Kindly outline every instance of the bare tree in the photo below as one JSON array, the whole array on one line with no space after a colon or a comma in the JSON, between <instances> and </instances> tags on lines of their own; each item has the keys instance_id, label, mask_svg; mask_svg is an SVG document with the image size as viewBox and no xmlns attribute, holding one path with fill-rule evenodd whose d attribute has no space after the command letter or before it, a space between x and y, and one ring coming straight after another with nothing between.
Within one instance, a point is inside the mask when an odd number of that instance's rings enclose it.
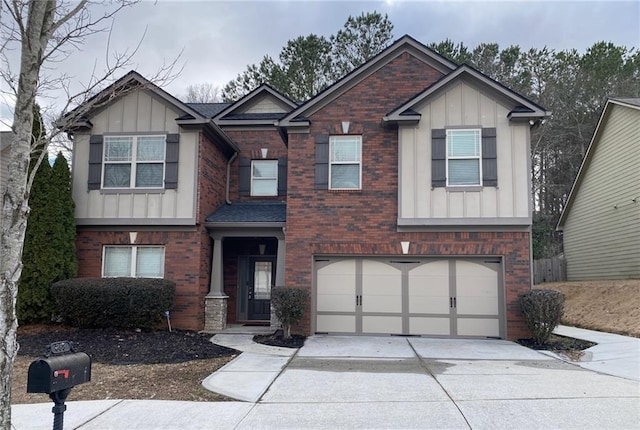
<instances>
[{"instance_id":1,"label":"bare tree","mask_svg":"<svg viewBox=\"0 0 640 430\"><path fill-rule=\"evenodd\" d=\"M219 87L214 85L210 83L202 83L198 84L192 84L187 87L187 93L184 101L188 103L214 103L221 102L221 92Z\"/></svg>"},{"instance_id":2,"label":"bare tree","mask_svg":"<svg viewBox=\"0 0 640 430\"><path fill-rule=\"evenodd\" d=\"M88 36L107 30L115 15L121 10L134 4L140 0L97 1L35 0L1 0L0 74L10 91L9 97L15 100L13 124L14 141L11 145L8 166L8 182L2 196L2 220L0 234L0 350L0 429L11 430L11 378L14 360L18 349L16 334L18 324L15 311L18 283L22 269L22 252L29 210L28 202L29 194L37 167L47 157L47 145L65 130L57 125L70 124L81 118L89 108L107 102L120 93L137 89L129 84L117 85L116 74L129 64L138 47L118 53L113 53L102 72L95 67L89 80L79 92L73 94L70 89L71 77L64 74L54 75L54 69L46 64L64 61L72 52L80 47ZM67 115L60 114L51 122L57 126L44 127L39 136L32 136L33 108L37 98L56 88L67 91L66 104L57 108L57 112L64 112L75 106L80 106ZM161 67L160 71L145 84L152 85L151 81L166 82L176 76L173 71L177 59ZM19 48L20 54L19 70L13 70L6 53ZM32 171L28 169L32 153L37 148L43 148ZM115 82L107 91L101 89Z\"/></svg>"}]
</instances>

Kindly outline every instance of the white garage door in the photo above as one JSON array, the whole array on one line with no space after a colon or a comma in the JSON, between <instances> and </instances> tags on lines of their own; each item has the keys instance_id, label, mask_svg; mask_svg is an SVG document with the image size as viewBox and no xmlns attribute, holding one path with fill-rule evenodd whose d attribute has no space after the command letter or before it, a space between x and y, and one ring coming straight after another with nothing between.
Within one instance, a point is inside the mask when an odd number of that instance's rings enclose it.
<instances>
[{"instance_id":1,"label":"white garage door","mask_svg":"<svg viewBox=\"0 0 640 430\"><path fill-rule=\"evenodd\" d=\"M418 260L363 258L316 258L316 322L315 332L322 333L392 334L473 337L504 337L502 288L500 264L499 260L481 259L422 259Z\"/></svg>"}]
</instances>

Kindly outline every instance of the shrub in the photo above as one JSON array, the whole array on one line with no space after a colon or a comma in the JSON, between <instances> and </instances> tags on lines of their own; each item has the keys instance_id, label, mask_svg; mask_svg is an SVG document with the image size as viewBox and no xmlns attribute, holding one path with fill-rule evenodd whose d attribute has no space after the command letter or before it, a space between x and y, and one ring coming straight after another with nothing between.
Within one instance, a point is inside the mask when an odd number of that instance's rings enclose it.
<instances>
[{"instance_id":1,"label":"shrub","mask_svg":"<svg viewBox=\"0 0 640 430\"><path fill-rule=\"evenodd\" d=\"M272 289L271 302L276 316L283 326L285 339L291 339L291 327L299 322L305 314L309 294L306 289L282 287L277 287Z\"/></svg>"},{"instance_id":2,"label":"shrub","mask_svg":"<svg viewBox=\"0 0 640 430\"><path fill-rule=\"evenodd\" d=\"M549 338L551 334L561 320L564 312L564 303L565 299L564 294L559 291L550 289L536 289L520 295L518 301L533 339L536 344L544 344Z\"/></svg>"},{"instance_id":3,"label":"shrub","mask_svg":"<svg viewBox=\"0 0 640 430\"><path fill-rule=\"evenodd\" d=\"M135 328L148 329L154 328L163 320L164 312L171 309L175 290L175 282L163 279L133 278L78 278L55 282L51 288L52 294L58 313L64 322L73 326L85 328L104 328L111 327L131 329Z\"/></svg>"}]
</instances>

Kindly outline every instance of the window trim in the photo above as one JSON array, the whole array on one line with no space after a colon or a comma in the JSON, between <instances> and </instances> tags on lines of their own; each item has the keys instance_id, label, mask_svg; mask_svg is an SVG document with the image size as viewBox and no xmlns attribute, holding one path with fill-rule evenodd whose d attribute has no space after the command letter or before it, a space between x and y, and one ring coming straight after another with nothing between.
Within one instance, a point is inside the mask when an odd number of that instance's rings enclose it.
<instances>
[{"instance_id":1,"label":"window trim","mask_svg":"<svg viewBox=\"0 0 640 430\"><path fill-rule=\"evenodd\" d=\"M101 277L106 278L114 278L119 276L106 276L105 273L106 253L108 248L127 248L131 249L131 265L129 269L129 275L125 277L160 279L164 278L165 269L166 249L165 245L103 245L102 250L102 270ZM136 276L137 254L139 248L158 248L162 249L161 272L161 276L140 277Z\"/></svg>"},{"instance_id":2,"label":"window trim","mask_svg":"<svg viewBox=\"0 0 640 430\"><path fill-rule=\"evenodd\" d=\"M445 167L446 187L483 187L483 175L482 168L483 152L482 129L475 127L473 128L457 128L453 129L447 128L445 131ZM474 156L449 156L449 136L454 133L459 132L470 132L468 131L476 132L479 141L477 141L479 150L478 155ZM449 163L450 160L476 160L478 163L478 182L473 184L450 184Z\"/></svg>"},{"instance_id":3,"label":"window trim","mask_svg":"<svg viewBox=\"0 0 640 430\"><path fill-rule=\"evenodd\" d=\"M278 192L279 176L278 178L279 163L277 159L252 159L250 167L250 190L249 195L255 197L269 197L278 196ZM261 177L254 177L254 163L272 163L275 167L275 176L267 178ZM274 186L273 193L269 194L254 194L254 180L261 181L270 181L274 182Z\"/></svg>"},{"instance_id":4,"label":"window trim","mask_svg":"<svg viewBox=\"0 0 640 430\"><path fill-rule=\"evenodd\" d=\"M103 135L103 142L102 167L100 186L102 190L137 190L141 189L160 190L165 189L167 154L167 138L166 134L138 134L116 135ZM137 161L137 150L138 138L158 138L162 140L163 150L162 160L151 160ZM137 166L140 164L162 164L162 179L160 185L156 186L136 186L136 180ZM108 140L112 138L131 138L131 155L129 160L108 161L106 160L108 144ZM105 186L106 166L109 165L124 165L122 164L131 166L130 170L129 187L116 186L112 187Z\"/></svg>"},{"instance_id":5,"label":"window trim","mask_svg":"<svg viewBox=\"0 0 640 430\"><path fill-rule=\"evenodd\" d=\"M333 135L329 137L328 172L328 179L327 190L362 190L362 153L363 155L362 146L362 135ZM359 169L358 176L358 187L332 187L332 167L334 164L339 165L358 165ZM332 161L332 146L335 140L346 139L353 139L356 138L357 140L359 152L359 161Z\"/></svg>"}]
</instances>

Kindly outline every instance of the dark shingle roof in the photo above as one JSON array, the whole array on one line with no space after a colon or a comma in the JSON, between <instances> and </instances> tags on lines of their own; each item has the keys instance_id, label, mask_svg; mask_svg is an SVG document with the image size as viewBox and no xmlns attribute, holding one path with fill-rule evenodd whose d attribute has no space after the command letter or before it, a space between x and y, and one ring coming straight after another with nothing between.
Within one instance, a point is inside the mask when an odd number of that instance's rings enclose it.
<instances>
[{"instance_id":1,"label":"dark shingle roof","mask_svg":"<svg viewBox=\"0 0 640 430\"><path fill-rule=\"evenodd\" d=\"M200 113L202 115L208 118L211 118L217 114L231 105L231 103L186 103L186 105Z\"/></svg>"},{"instance_id":2,"label":"dark shingle roof","mask_svg":"<svg viewBox=\"0 0 640 430\"><path fill-rule=\"evenodd\" d=\"M206 223L249 223L253 222L260 223L275 223L273 222L284 223L286 220L286 204L282 202L237 202L230 205L224 205L211 214L206 219Z\"/></svg>"},{"instance_id":3,"label":"dark shingle roof","mask_svg":"<svg viewBox=\"0 0 640 430\"><path fill-rule=\"evenodd\" d=\"M245 113L225 115L222 119L229 120L277 120L281 118L287 114L287 111L282 113Z\"/></svg>"}]
</instances>

